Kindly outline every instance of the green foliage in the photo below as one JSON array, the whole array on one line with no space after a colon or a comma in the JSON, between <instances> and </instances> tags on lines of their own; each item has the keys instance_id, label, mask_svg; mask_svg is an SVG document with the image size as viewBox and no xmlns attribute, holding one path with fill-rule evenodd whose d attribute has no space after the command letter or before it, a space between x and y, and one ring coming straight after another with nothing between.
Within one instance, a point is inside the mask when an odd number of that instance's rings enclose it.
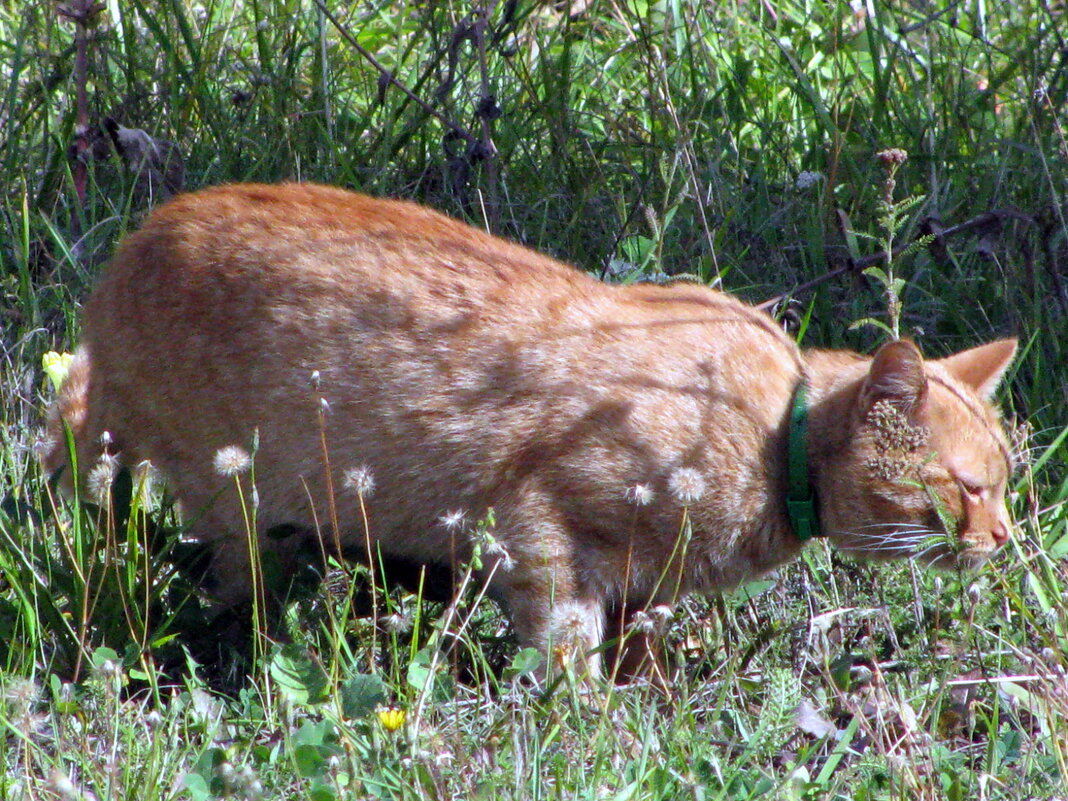
<instances>
[{"instance_id":1,"label":"green foliage","mask_svg":"<svg viewBox=\"0 0 1068 801\"><path fill-rule=\"evenodd\" d=\"M587 694L566 675L545 698L529 689L541 655L511 647L498 612L464 571L457 602L443 607L379 589L380 617L410 624L378 633L360 608L362 569L332 572L330 589L287 608L283 645L257 639L251 679L222 677L207 652L227 638L175 563L188 548L165 504L127 475L101 505L58 501L31 456L49 388L40 357L78 341L77 306L115 243L158 200L107 146L87 161L84 197L67 154L77 132L76 27L49 3L0 3L0 347L0 797L194 798L671 798L744 799L1050 798L1063 793L1068 761L1064 674L1068 649L1068 427L1066 163L1063 10L1053 4L930 4L824 2L493 3L480 47L471 3L324 3L341 29L311 0L109 2L87 39L87 111L94 131L106 115L180 148L188 188L235 180L315 179L386 195L412 197L619 281L685 273L759 302L882 250L893 257L821 285L806 301L802 333L807 344L868 349L885 335L909 335L935 356L1011 332L1023 343L1002 401L1017 425L1022 467L1011 499L1022 528L1001 557L977 576L927 573L913 565L855 566L813 545L798 563L717 600L687 600L665 638L663 658L678 673L667 695L642 685ZM367 50L427 107L383 80L352 44ZM487 562L496 545L491 519L477 525L478 558ZM874 156L892 145L910 156L890 170ZM940 234L993 210L998 220L949 236ZM791 709L804 700L817 718L802 725ZM201 676L232 690L219 696Z\"/></svg>"}]
</instances>

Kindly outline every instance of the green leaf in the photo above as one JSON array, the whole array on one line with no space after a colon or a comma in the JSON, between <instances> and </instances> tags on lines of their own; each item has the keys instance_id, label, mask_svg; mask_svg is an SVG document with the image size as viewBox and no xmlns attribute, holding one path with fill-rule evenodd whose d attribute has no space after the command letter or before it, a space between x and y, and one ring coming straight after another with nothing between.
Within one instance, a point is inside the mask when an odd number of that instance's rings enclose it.
<instances>
[{"instance_id":1,"label":"green leaf","mask_svg":"<svg viewBox=\"0 0 1068 801\"><path fill-rule=\"evenodd\" d=\"M431 675L430 666L419 658L426 651L420 651L409 665L407 673L407 680L409 685L418 692L422 692L427 685Z\"/></svg>"},{"instance_id":2,"label":"green leaf","mask_svg":"<svg viewBox=\"0 0 1068 801\"><path fill-rule=\"evenodd\" d=\"M746 583L734 590L730 595L730 599L742 602L746 602L753 599L775 587L777 583L775 580L767 579L761 579Z\"/></svg>"},{"instance_id":3,"label":"green leaf","mask_svg":"<svg viewBox=\"0 0 1068 801\"><path fill-rule=\"evenodd\" d=\"M304 778L313 778L324 773L327 760L318 746L305 744L296 746L293 752L293 759L299 773Z\"/></svg>"},{"instance_id":4,"label":"green leaf","mask_svg":"<svg viewBox=\"0 0 1068 801\"><path fill-rule=\"evenodd\" d=\"M379 676L366 674L354 674L340 687L342 707L342 711L345 717L352 719L365 717L373 713L376 708L387 700L388 696L387 688Z\"/></svg>"},{"instance_id":5,"label":"green leaf","mask_svg":"<svg viewBox=\"0 0 1068 801\"><path fill-rule=\"evenodd\" d=\"M893 338L893 332L887 324L880 320L870 317L855 321L849 325L849 330L855 330L866 325L870 325L882 331Z\"/></svg>"},{"instance_id":6,"label":"green leaf","mask_svg":"<svg viewBox=\"0 0 1068 801\"><path fill-rule=\"evenodd\" d=\"M217 794L223 790L222 780L217 775L218 766L226 760L226 755L222 748L214 747L204 751L198 759L192 772L186 776L187 787L190 777L200 778L200 782L194 781L195 786L203 788L207 795L197 796L199 798L206 798L213 794Z\"/></svg>"},{"instance_id":7,"label":"green leaf","mask_svg":"<svg viewBox=\"0 0 1068 801\"><path fill-rule=\"evenodd\" d=\"M321 703L326 698L327 677L321 666L312 660L304 649L291 642L274 653L270 665L270 674L284 695L295 704L302 705Z\"/></svg>"},{"instance_id":8,"label":"green leaf","mask_svg":"<svg viewBox=\"0 0 1068 801\"><path fill-rule=\"evenodd\" d=\"M543 661L543 656L541 652L534 648L523 648L516 654L511 663L505 670L504 674L506 679L512 679L519 676L531 674L539 668Z\"/></svg>"},{"instance_id":9,"label":"green leaf","mask_svg":"<svg viewBox=\"0 0 1068 801\"><path fill-rule=\"evenodd\" d=\"M851 654L847 652L843 652L830 662L829 669L832 680L839 689L847 691L852 684L850 670L853 664L853 659Z\"/></svg>"},{"instance_id":10,"label":"green leaf","mask_svg":"<svg viewBox=\"0 0 1068 801\"><path fill-rule=\"evenodd\" d=\"M195 801L206 801L211 798L211 794L208 781L202 776L196 773L190 773L185 775L184 780L184 785L191 798Z\"/></svg>"},{"instance_id":11,"label":"green leaf","mask_svg":"<svg viewBox=\"0 0 1068 801\"><path fill-rule=\"evenodd\" d=\"M317 722L310 721L303 724L293 736L293 742L297 745L328 746L333 748L336 741L336 732L333 724L328 721L324 720Z\"/></svg>"},{"instance_id":12,"label":"green leaf","mask_svg":"<svg viewBox=\"0 0 1068 801\"><path fill-rule=\"evenodd\" d=\"M889 277L883 269L877 266L872 266L863 270L863 274L877 280L885 286L889 283Z\"/></svg>"},{"instance_id":13,"label":"green leaf","mask_svg":"<svg viewBox=\"0 0 1068 801\"><path fill-rule=\"evenodd\" d=\"M104 646L96 649L93 653L91 659L93 667L99 669L107 662L110 661L117 664L121 664L121 660L118 653L114 649Z\"/></svg>"},{"instance_id":14,"label":"green leaf","mask_svg":"<svg viewBox=\"0 0 1068 801\"><path fill-rule=\"evenodd\" d=\"M432 670L432 660L429 650L424 649L418 652L409 666L407 674L407 680L410 686L418 692L429 692L432 700L439 702L450 700L455 695L455 687L451 676L444 672L444 666L439 664Z\"/></svg>"},{"instance_id":15,"label":"green leaf","mask_svg":"<svg viewBox=\"0 0 1068 801\"><path fill-rule=\"evenodd\" d=\"M70 689L70 693L65 692L63 682L57 674L50 674L49 681L54 707L57 712L61 714L73 714L79 711L80 705L74 694L73 684Z\"/></svg>"}]
</instances>

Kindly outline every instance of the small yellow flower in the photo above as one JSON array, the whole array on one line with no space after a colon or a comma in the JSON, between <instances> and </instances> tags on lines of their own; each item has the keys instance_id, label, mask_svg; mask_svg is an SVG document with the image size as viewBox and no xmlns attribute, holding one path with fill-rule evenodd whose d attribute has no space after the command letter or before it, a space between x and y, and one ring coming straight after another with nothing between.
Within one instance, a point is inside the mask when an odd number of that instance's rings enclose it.
<instances>
[{"instance_id":1,"label":"small yellow flower","mask_svg":"<svg viewBox=\"0 0 1068 801\"><path fill-rule=\"evenodd\" d=\"M382 707L377 710L377 715L380 722L386 730L392 732L398 730L404 723L406 718L406 714L404 710L397 707Z\"/></svg>"},{"instance_id":2,"label":"small yellow flower","mask_svg":"<svg viewBox=\"0 0 1068 801\"><path fill-rule=\"evenodd\" d=\"M56 390L59 390L66 378L75 355L66 352L61 354L54 351L49 351L42 356L42 364L44 371L52 382Z\"/></svg>"}]
</instances>

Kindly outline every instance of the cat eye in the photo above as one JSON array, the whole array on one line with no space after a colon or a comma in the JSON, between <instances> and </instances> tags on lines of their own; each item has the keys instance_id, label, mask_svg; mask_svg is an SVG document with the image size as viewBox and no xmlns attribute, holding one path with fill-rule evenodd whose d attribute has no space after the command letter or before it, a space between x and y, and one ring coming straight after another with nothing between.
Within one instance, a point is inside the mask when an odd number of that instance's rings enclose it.
<instances>
[{"instance_id":1,"label":"cat eye","mask_svg":"<svg viewBox=\"0 0 1068 801\"><path fill-rule=\"evenodd\" d=\"M980 498L985 489L985 488L976 484L958 478L958 484L964 493L973 498Z\"/></svg>"}]
</instances>

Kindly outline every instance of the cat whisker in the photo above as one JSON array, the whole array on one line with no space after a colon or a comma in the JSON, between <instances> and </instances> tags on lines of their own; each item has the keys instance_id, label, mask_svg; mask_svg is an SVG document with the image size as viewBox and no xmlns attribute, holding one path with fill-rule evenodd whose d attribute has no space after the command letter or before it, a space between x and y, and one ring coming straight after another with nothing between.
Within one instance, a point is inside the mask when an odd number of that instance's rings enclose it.
<instances>
[{"instance_id":1,"label":"cat whisker","mask_svg":"<svg viewBox=\"0 0 1068 801\"><path fill-rule=\"evenodd\" d=\"M919 523L903 523L879 523L866 525L853 529L854 533L861 533L868 529L875 529L884 531L903 532L909 532L920 531L927 532L931 531L929 526Z\"/></svg>"},{"instance_id":2,"label":"cat whisker","mask_svg":"<svg viewBox=\"0 0 1068 801\"><path fill-rule=\"evenodd\" d=\"M931 549L936 548L943 542L945 535L921 524L906 523L902 524L874 524L863 526L857 529L839 533L849 549L860 550L870 554L890 553L897 554L907 553L913 556L921 556Z\"/></svg>"},{"instance_id":3,"label":"cat whisker","mask_svg":"<svg viewBox=\"0 0 1068 801\"><path fill-rule=\"evenodd\" d=\"M846 543L844 550L862 551L868 553L888 552L895 553L909 552L918 543L906 542L888 539L879 541Z\"/></svg>"},{"instance_id":4,"label":"cat whisker","mask_svg":"<svg viewBox=\"0 0 1068 801\"><path fill-rule=\"evenodd\" d=\"M853 531L847 533L851 539L875 542L892 542L901 543L922 541L934 533L930 529L918 528L907 531L896 529L884 532L875 533L860 531Z\"/></svg>"}]
</instances>

